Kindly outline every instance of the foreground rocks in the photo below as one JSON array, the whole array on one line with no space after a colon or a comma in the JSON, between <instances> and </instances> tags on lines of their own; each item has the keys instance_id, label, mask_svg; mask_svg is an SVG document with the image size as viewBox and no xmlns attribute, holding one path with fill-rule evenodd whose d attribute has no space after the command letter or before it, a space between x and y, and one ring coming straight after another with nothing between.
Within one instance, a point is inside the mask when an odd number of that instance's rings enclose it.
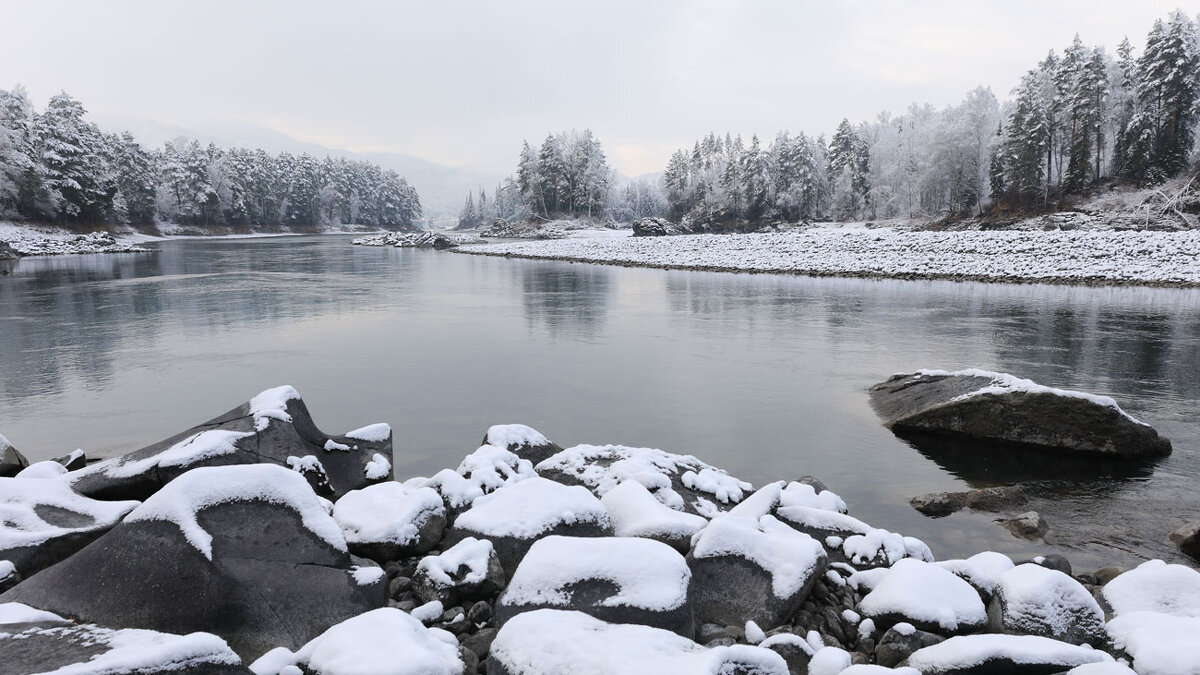
<instances>
[{"instance_id":1,"label":"foreground rocks","mask_svg":"<svg viewBox=\"0 0 1200 675\"><path fill-rule=\"evenodd\" d=\"M909 374L898 374L871 388L871 402L885 425L896 433L917 432L963 436L984 440L1033 446L1069 453L1084 453L1123 458L1162 456L1171 453L1170 441L1159 436L1153 428L1130 417L1111 399L1083 393L1053 389L1005 374L978 370L952 372L927 370Z\"/></svg>"},{"instance_id":2,"label":"foreground rocks","mask_svg":"<svg viewBox=\"0 0 1200 675\"><path fill-rule=\"evenodd\" d=\"M329 471L311 450L354 456L355 448L391 446L390 428L380 424L332 439L318 433L290 388L279 388L215 421L209 438L194 430L143 454L110 462L102 473L110 481L137 475L143 502L99 501L71 491L97 479L93 467L67 469L73 461L37 463L0 482L0 539L50 535L25 547L0 549L0 672L35 673L86 664L99 672L253 673L271 675L635 673L853 674L1125 672L1119 658L1141 673L1200 672L1194 638L1200 631L1200 571L1155 560L1125 573L1115 569L1074 576L1066 559L1041 555L1022 565L995 551L938 562L924 542L856 520L843 500L813 478L754 486L693 457L647 448L581 445L563 449L526 425L495 425L456 468L392 483L383 470ZM56 538L69 540L66 512L97 521L82 528L94 541L82 548L55 546Z\"/></svg>"}]
</instances>

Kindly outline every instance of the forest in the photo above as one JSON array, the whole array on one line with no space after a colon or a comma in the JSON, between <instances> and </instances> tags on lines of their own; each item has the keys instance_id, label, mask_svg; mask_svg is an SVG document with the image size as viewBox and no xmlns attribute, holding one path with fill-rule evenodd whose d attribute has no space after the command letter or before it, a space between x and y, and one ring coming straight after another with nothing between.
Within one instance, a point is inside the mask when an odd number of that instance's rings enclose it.
<instances>
[{"instance_id":1,"label":"forest","mask_svg":"<svg viewBox=\"0 0 1200 675\"><path fill-rule=\"evenodd\" d=\"M369 162L283 153L273 155L261 150L241 148L225 149L181 137L157 149L146 149L129 134L108 134L86 120L83 104L64 93L53 96L44 111L36 112L22 87L9 91L0 90L0 218L52 223L77 229L123 224L150 231L167 222L209 232L221 227L237 231L287 229L293 231L311 231L344 225L357 225L396 230L413 228L413 220L422 214L416 191L399 175Z\"/></svg>"}]
</instances>

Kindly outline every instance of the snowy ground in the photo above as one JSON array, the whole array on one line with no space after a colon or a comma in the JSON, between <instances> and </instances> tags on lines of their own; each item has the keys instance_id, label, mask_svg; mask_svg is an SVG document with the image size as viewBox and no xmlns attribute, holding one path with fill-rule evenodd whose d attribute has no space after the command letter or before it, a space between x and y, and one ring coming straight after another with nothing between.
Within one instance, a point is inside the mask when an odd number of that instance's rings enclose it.
<instances>
[{"instance_id":1,"label":"snowy ground","mask_svg":"<svg viewBox=\"0 0 1200 675\"><path fill-rule=\"evenodd\" d=\"M879 277L1019 282L1200 286L1200 231L1166 232L1138 231L975 231L935 232L819 227L778 233L622 238L583 238L459 247L456 251L473 254L563 260L671 269L783 273L818 276Z\"/></svg>"}]
</instances>

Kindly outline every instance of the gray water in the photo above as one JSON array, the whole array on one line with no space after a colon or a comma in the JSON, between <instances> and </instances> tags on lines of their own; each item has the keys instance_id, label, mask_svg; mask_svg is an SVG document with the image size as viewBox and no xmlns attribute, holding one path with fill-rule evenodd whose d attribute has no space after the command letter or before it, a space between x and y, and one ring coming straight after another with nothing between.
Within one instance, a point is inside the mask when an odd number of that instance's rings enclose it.
<instances>
[{"instance_id":1,"label":"gray water","mask_svg":"<svg viewBox=\"0 0 1200 675\"><path fill-rule=\"evenodd\" d=\"M475 449L487 425L513 422L528 423L562 445L619 443L690 453L754 483L815 474L846 499L852 514L877 526L923 538L941 559L993 548L1017 556L1061 551L1081 569L1154 557L1180 558L1165 536L1182 522L1200 520L1200 290L827 279L646 270L349 246L347 236L158 242L157 253L30 258L8 263L0 281L0 432L34 460L80 448L97 457L130 451L220 414L265 388L288 383L299 389L320 427L336 433L381 420L394 425L397 476L430 475ZM980 367L1014 373L1050 385L1107 394L1174 441L1175 453L1155 464L1118 468L1078 466L1031 504L1051 522L1045 543L1020 541L993 522L994 514L964 513L933 521L912 510L907 499L922 493L1045 478L1038 466L1000 466L973 446L953 452L913 446L883 430L868 404L867 388L893 373L920 368Z\"/></svg>"}]
</instances>

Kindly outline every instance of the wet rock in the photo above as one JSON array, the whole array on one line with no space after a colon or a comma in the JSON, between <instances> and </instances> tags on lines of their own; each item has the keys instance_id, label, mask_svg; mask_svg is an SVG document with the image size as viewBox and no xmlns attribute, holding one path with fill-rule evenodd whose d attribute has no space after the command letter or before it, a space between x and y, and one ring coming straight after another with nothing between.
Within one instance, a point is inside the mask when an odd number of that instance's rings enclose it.
<instances>
[{"instance_id":1,"label":"wet rock","mask_svg":"<svg viewBox=\"0 0 1200 675\"><path fill-rule=\"evenodd\" d=\"M1170 441L1157 435L1154 429L1126 415L1112 399L1076 392L1053 389L1005 374L978 370L956 372L928 371L897 375L871 388L871 402L886 426L896 432L927 432L969 437L1038 447L1070 453L1088 453L1116 457L1150 457L1170 454Z\"/></svg>"},{"instance_id":2,"label":"wet rock","mask_svg":"<svg viewBox=\"0 0 1200 675\"><path fill-rule=\"evenodd\" d=\"M243 658L252 659L275 646L297 648L333 624L386 604L387 582L381 569L354 567L339 527L300 475L272 464L196 468L175 479L95 542L59 564L30 577L0 596L0 602L19 602L101 625L152 629L184 634L205 630L223 637Z\"/></svg>"},{"instance_id":3,"label":"wet rock","mask_svg":"<svg viewBox=\"0 0 1200 675\"><path fill-rule=\"evenodd\" d=\"M1073 569L1071 563L1066 557L1059 554L1048 554L1037 556L1030 560L1024 562L1029 562L1043 567L1061 572L1068 576L1073 576Z\"/></svg>"},{"instance_id":4,"label":"wet rock","mask_svg":"<svg viewBox=\"0 0 1200 675\"><path fill-rule=\"evenodd\" d=\"M391 478L391 429L386 425L373 425L338 436L330 436L317 428L298 393L288 385L262 392L250 401L208 422L131 453L96 463L69 474L77 492L100 499L145 499L178 476L196 467L246 464L271 463L287 467L289 457L301 458L311 456L318 458L335 496Z\"/></svg>"},{"instance_id":5,"label":"wet rock","mask_svg":"<svg viewBox=\"0 0 1200 675\"><path fill-rule=\"evenodd\" d=\"M1190 524L1182 526L1173 532L1170 536L1170 541L1174 542L1179 548L1182 553L1189 556L1194 560L1200 562L1200 524Z\"/></svg>"},{"instance_id":6,"label":"wet rock","mask_svg":"<svg viewBox=\"0 0 1200 675\"><path fill-rule=\"evenodd\" d=\"M1010 519L1004 519L997 521L1015 535L1027 539L1040 539L1048 529L1048 523L1035 511L1029 511Z\"/></svg>"},{"instance_id":7,"label":"wet rock","mask_svg":"<svg viewBox=\"0 0 1200 675\"><path fill-rule=\"evenodd\" d=\"M930 517L943 517L954 513L966 507L967 501L965 492L943 492L926 494L911 498L909 503L919 512Z\"/></svg>"}]
</instances>

